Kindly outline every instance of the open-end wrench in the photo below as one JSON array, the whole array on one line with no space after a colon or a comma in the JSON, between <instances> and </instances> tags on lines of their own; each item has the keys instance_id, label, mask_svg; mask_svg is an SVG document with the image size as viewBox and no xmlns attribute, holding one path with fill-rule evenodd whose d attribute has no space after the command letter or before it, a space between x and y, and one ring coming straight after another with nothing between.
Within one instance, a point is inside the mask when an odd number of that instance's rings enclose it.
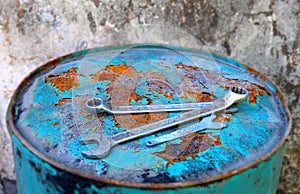
<instances>
[{"instance_id":1,"label":"open-end wrench","mask_svg":"<svg viewBox=\"0 0 300 194\"><path fill-rule=\"evenodd\" d=\"M225 93L224 97L216 100L212 105L204 107L201 109L197 109L185 112L180 115L165 119L149 124L145 125L110 136L103 135L99 134L90 134L83 137L80 141L81 144L86 144L97 143L98 147L95 149L83 151L82 152L83 155L88 158L102 158L108 155L112 148L117 145L124 142L157 132L163 129L167 128L196 119L200 117L204 117L216 112L227 109L229 107L234 103L243 100L247 97L248 93L246 89L239 87L232 87Z\"/></svg>"},{"instance_id":2,"label":"open-end wrench","mask_svg":"<svg viewBox=\"0 0 300 194\"><path fill-rule=\"evenodd\" d=\"M185 127L172 132L168 134L163 135L158 137L156 137L147 141L146 141L145 145L149 147L150 147L169 141L182 137L189 135L196 132L202 132L206 130L206 129L210 129L219 130L227 126L226 125L224 122L215 122L212 120L216 117L215 115L211 115L211 116L204 117L201 121L194 124L190 126Z\"/></svg>"},{"instance_id":3,"label":"open-end wrench","mask_svg":"<svg viewBox=\"0 0 300 194\"><path fill-rule=\"evenodd\" d=\"M91 98L86 102L86 106L89 111L92 112L96 111L97 113L106 112L110 113L111 114L122 114L139 113L160 112L182 111L184 111L203 108L203 107L211 105L214 102L206 102L188 103L172 104L150 105L137 105L119 106L115 106L112 108L105 102L100 98Z\"/></svg>"}]
</instances>

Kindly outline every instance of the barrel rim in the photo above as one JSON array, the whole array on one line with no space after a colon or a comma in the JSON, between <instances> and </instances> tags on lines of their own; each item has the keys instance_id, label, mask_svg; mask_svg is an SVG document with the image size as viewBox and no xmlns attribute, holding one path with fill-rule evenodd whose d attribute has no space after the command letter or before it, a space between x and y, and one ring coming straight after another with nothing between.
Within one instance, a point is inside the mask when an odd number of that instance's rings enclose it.
<instances>
[{"instance_id":1,"label":"barrel rim","mask_svg":"<svg viewBox=\"0 0 300 194\"><path fill-rule=\"evenodd\" d=\"M31 71L30 74L23 79L15 90L8 107L6 115L6 122L11 136L15 135L25 147L40 159L53 167L71 174L77 176L104 184L116 186L130 187L156 190L157 189L171 189L198 186L203 186L219 180L226 179L256 166L270 157L278 151L282 147L288 136L291 130L292 124L292 120L290 112L286 104L285 99L281 91L276 84L265 75L249 65L240 63L234 59L229 58L234 61L237 62L258 75L263 76L265 80L271 83L276 89L276 95L281 103L285 111L288 124L285 132L278 144L266 154L244 166L225 173L196 180L191 181L167 183L142 183L132 182L101 177L81 171L75 169L60 163L49 157L41 152L26 140L18 130L14 123L13 112L13 108L15 104L15 100L23 87L31 78L42 70L45 70L58 64L66 60L75 60L81 58L85 54L93 50L99 49L100 47L96 47L68 54L49 61ZM141 46L145 44L130 44L128 45L114 45L101 47L100 52L101 51L106 51L113 50L116 48L123 48L135 46ZM201 50L189 48L185 48L176 46L176 49L187 50L191 52L201 52ZM214 53L208 53L223 59L223 60L228 58ZM146 44L149 45L173 47L172 45L156 44Z\"/></svg>"}]
</instances>

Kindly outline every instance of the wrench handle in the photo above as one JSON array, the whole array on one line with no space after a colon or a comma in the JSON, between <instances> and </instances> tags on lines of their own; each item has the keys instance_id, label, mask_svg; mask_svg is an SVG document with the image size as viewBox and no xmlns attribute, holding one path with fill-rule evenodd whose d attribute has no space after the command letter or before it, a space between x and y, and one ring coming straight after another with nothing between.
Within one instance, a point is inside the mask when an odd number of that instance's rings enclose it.
<instances>
[{"instance_id":1,"label":"wrench handle","mask_svg":"<svg viewBox=\"0 0 300 194\"><path fill-rule=\"evenodd\" d=\"M215 103L210 106L205 107L202 109L197 109L183 113L180 115L169 118L145 125L129 130L127 130L123 132L112 136L113 141L114 139L114 144L118 144L134 139L147 135L154 133L173 126L193 120L202 117L212 114L214 112L219 111L225 109L231 105L232 104L225 104L225 99L220 99L215 102Z\"/></svg>"},{"instance_id":2,"label":"wrench handle","mask_svg":"<svg viewBox=\"0 0 300 194\"><path fill-rule=\"evenodd\" d=\"M185 112L180 115L162 120L149 124L138 127L112 136L113 142L114 140L114 145L118 144L134 139L147 135L154 133L173 126L190 121L196 119L200 117L204 117L216 112L227 109L229 107L234 103L245 99L248 95L248 91L243 88L237 87L233 87L225 93L225 96L215 101L212 105L204 107L201 109L197 109Z\"/></svg>"}]
</instances>

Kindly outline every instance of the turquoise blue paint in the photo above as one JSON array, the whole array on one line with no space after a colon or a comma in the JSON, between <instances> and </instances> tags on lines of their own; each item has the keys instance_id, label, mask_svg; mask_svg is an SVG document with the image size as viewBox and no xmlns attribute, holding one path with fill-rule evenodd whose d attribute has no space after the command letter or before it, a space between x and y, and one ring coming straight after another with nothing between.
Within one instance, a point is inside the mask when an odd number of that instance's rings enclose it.
<instances>
[{"instance_id":1,"label":"turquoise blue paint","mask_svg":"<svg viewBox=\"0 0 300 194\"><path fill-rule=\"evenodd\" d=\"M63 193L85 193L90 194L95 193L144 193L148 194L155 193L161 194L186 193L199 193L203 194L224 193L224 194L228 193L237 194L241 193L248 194L272 194L276 193L276 185L279 178L282 160L284 151L284 147L282 147L272 156L268 159L260 163L256 166L236 175L218 182L213 182L207 185L191 187L168 189L155 190L147 189L134 188L123 186L118 186L107 184L98 184L87 179L79 178L73 175L65 173L64 169L58 169L42 160L30 151L12 134L13 147L15 163L15 167L17 178L17 183L18 193L26 194L39 193L48 193L52 194ZM65 184L66 187L61 187ZM31 162L34 165L30 165ZM56 179L58 181L52 181Z\"/></svg>"},{"instance_id":2,"label":"turquoise blue paint","mask_svg":"<svg viewBox=\"0 0 300 194\"><path fill-rule=\"evenodd\" d=\"M86 191L86 193L99 192L153 192L124 186L117 187L110 184L102 187L93 182L68 173L68 168L91 175L115 180L132 182L137 184L172 183L180 183L190 181L198 181L206 186L181 188L157 191L166 193L181 192L226 193L234 191L243 191L247 189L260 193L274 193L279 175L283 147L273 156L258 166L219 182L213 183L214 177L239 169L270 153L286 135L289 119L285 116L286 111L275 95L276 89L270 82L261 80L247 73L247 67L233 60L206 53L173 47L166 48L149 46L133 48L125 47L100 48L75 54L66 59L55 68L47 72L40 72L36 75L34 84L25 91L22 87L17 102L22 110L15 121L17 129L32 145L36 152L42 152L50 161L55 161L67 167L62 169L57 169L33 154L13 135L15 156L18 148L23 153L23 158L16 156L19 185L21 191L28 182L20 179L29 173L33 178L33 183L38 186L24 189L24 193L43 193L47 187L50 193L64 192L65 188L55 179L48 183L42 182L50 176L64 178L76 177L81 180L72 187L72 192ZM81 151L96 148L95 144L84 146L79 143L80 137L92 133L102 133L106 135L112 135L129 129L119 127L117 116L105 114L99 115L91 114L85 110L84 101L80 102L81 98L99 97L109 102L112 97L107 90L113 82L106 80L96 82L92 77L98 72L105 69L107 64L112 65L118 65L122 63L131 66L138 72L143 72L146 76L149 72L167 78L153 87L147 80L157 81L157 77L145 76L137 79L136 87L132 92L144 98L136 101L130 98L128 103L134 104L148 104L148 98L154 104L163 104L185 102L193 102L197 100L191 96L184 98L180 90L187 88L192 90L207 91L202 84L206 84L212 94L218 98L222 96L225 91L217 80L209 80L209 76L202 74L207 70L213 70L215 75L224 76L228 79L244 81L265 87L272 95L257 96L255 104L251 104L249 100L234 106L239 108L239 112L232 115L226 127L219 131L207 131L206 134L211 138L219 137L222 145L211 145L193 157L187 156L184 160L171 162L166 158L158 156L157 153L167 150L172 146L182 143L180 139L149 148L144 143L151 138L174 131L177 127L116 146L106 158L96 160L83 157ZM62 92L54 85L45 83L45 78L50 74L59 75L73 67L77 67L77 74L78 86ZM58 101L65 98L74 100L58 106ZM181 88L180 84L193 75L188 85ZM179 62L190 67L186 69L175 67ZM166 115L172 117L181 114L179 111ZM42 169L34 169L30 164L29 160ZM172 94L172 98L167 98L163 93ZM83 57L87 53L86 57L72 60L74 56ZM203 70L193 70L194 67L203 68ZM135 119L130 114L127 119ZM267 175L275 178L270 181ZM272 167L270 172L264 171ZM179 127L192 124L187 123ZM212 83L217 85L208 85Z\"/></svg>"},{"instance_id":3,"label":"turquoise blue paint","mask_svg":"<svg viewBox=\"0 0 300 194\"><path fill-rule=\"evenodd\" d=\"M264 84L265 84L269 87L272 92L276 93L278 89L276 87L271 81L266 80L265 82L264 80Z\"/></svg>"}]
</instances>

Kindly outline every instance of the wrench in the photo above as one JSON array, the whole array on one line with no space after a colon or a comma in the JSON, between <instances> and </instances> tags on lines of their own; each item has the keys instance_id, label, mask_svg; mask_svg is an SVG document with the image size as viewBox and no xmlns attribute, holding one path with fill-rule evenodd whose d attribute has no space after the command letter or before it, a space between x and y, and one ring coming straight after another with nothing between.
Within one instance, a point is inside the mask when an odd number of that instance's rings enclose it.
<instances>
[{"instance_id":1,"label":"wrench","mask_svg":"<svg viewBox=\"0 0 300 194\"><path fill-rule=\"evenodd\" d=\"M135 113L156 112L177 111L191 110L196 109L200 109L204 107L212 104L214 102L202 102L192 103L172 104L152 105L148 105L120 106L116 106L111 109L109 105L106 103L100 98L91 98L86 102L86 106L89 111L92 112L96 110L97 113L106 112L110 113L111 114L126 114Z\"/></svg>"},{"instance_id":2,"label":"wrench","mask_svg":"<svg viewBox=\"0 0 300 194\"><path fill-rule=\"evenodd\" d=\"M146 146L150 147L169 141L182 137L183 137L196 132L202 132L206 130L206 129L210 129L219 130L227 126L226 125L226 124L222 122L215 122L212 120L216 117L215 115L211 115L211 116L204 117L201 121L197 123L190 126L179 129L171 133L157 137L147 141L145 144Z\"/></svg>"},{"instance_id":3,"label":"wrench","mask_svg":"<svg viewBox=\"0 0 300 194\"><path fill-rule=\"evenodd\" d=\"M246 89L239 87L233 87L227 90L223 98L217 99L212 105L204 107L203 109L197 109L182 113L181 115L176 116L145 125L129 130L110 136L99 134L91 134L87 135L80 140L80 144L86 144L97 143L98 147L95 149L83 151L82 152L83 155L88 158L102 158L108 155L113 147L121 143L157 132L163 129L167 128L196 119L200 117L204 117L216 112L227 109L229 107L234 103L243 100L248 96L248 92Z\"/></svg>"}]
</instances>

